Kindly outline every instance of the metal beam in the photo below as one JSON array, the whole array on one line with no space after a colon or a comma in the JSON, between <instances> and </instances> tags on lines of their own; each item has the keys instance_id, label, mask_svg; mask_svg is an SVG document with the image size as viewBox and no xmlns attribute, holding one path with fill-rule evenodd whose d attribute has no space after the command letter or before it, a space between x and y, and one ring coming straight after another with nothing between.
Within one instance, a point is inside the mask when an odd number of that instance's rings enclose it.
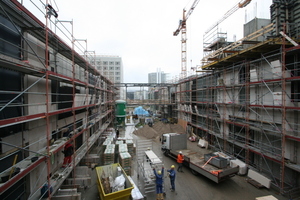
<instances>
[{"instance_id":1,"label":"metal beam","mask_svg":"<svg viewBox=\"0 0 300 200\"><path fill-rule=\"evenodd\" d=\"M114 87L171 87L176 85L172 83L114 83Z\"/></svg>"}]
</instances>

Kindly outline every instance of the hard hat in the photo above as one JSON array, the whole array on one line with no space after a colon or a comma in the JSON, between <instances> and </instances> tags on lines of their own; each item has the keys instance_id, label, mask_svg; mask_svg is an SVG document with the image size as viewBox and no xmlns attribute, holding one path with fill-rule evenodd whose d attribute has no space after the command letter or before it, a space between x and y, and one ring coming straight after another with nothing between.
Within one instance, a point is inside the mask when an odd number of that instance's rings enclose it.
<instances>
[{"instance_id":1,"label":"hard hat","mask_svg":"<svg viewBox=\"0 0 300 200\"><path fill-rule=\"evenodd\" d=\"M161 171L160 170L157 172L160 176L161 175Z\"/></svg>"},{"instance_id":2,"label":"hard hat","mask_svg":"<svg viewBox=\"0 0 300 200\"><path fill-rule=\"evenodd\" d=\"M175 168L174 164L173 166L172 164L171 168Z\"/></svg>"},{"instance_id":3,"label":"hard hat","mask_svg":"<svg viewBox=\"0 0 300 200\"><path fill-rule=\"evenodd\" d=\"M147 150L150 150L150 147L148 147Z\"/></svg>"},{"instance_id":4,"label":"hard hat","mask_svg":"<svg viewBox=\"0 0 300 200\"><path fill-rule=\"evenodd\" d=\"M179 151L179 154L182 154L182 151Z\"/></svg>"}]
</instances>

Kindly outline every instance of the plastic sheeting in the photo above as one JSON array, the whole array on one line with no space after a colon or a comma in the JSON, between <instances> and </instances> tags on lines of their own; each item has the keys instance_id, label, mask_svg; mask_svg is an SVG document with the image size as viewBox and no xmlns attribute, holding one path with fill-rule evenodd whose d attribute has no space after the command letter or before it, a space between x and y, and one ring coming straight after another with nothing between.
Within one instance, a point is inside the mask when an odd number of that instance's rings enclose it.
<instances>
[{"instance_id":1,"label":"plastic sheeting","mask_svg":"<svg viewBox=\"0 0 300 200\"><path fill-rule=\"evenodd\" d=\"M142 106L140 106L134 109L134 114L137 115L149 116L149 112L142 108Z\"/></svg>"},{"instance_id":2,"label":"plastic sheeting","mask_svg":"<svg viewBox=\"0 0 300 200\"><path fill-rule=\"evenodd\" d=\"M123 174L121 174L121 175L115 178L113 185L112 192L121 191L119 190L124 190L125 188L125 178Z\"/></svg>"}]
</instances>

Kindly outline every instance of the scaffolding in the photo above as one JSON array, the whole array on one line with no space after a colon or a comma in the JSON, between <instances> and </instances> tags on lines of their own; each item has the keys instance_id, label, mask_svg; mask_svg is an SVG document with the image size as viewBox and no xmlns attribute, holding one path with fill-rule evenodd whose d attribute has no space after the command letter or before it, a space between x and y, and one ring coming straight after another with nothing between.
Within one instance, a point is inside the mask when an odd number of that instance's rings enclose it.
<instances>
[{"instance_id":1,"label":"scaffolding","mask_svg":"<svg viewBox=\"0 0 300 200\"><path fill-rule=\"evenodd\" d=\"M1 151L0 194L0 199L40 199L44 196L52 196L59 189L66 178L71 174L75 177L76 171L75 167L90 150L93 145L103 133L113 126L115 88L109 79L99 73L89 61L96 53L87 50L87 40L75 39L73 32L73 21L60 20L55 10L50 4L39 2L28 7L38 11L45 19L45 24L43 23L17 0L7 1L0 1L1 27L2 35L0 39L1 44L0 57L0 75L3 81L7 83L1 85L0 127L1 136L0 147ZM66 144L72 141L75 148L72 163L66 168L60 168L64 157L61 152ZM75 188L75 178L73 178L72 184ZM47 186L46 190L42 191L43 186Z\"/></svg>"},{"instance_id":2,"label":"scaffolding","mask_svg":"<svg viewBox=\"0 0 300 200\"><path fill-rule=\"evenodd\" d=\"M293 34L300 31L299 23L292 23L279 25L271 19L271 23L235 42L230 43L226 46L222 45L203 58L202 70L208 71L178 82L176 95L178 116L182 125L186 124L187 130L192 130L200 138L208 141L209 147L217 151L222 151L239 159L248 164L249 168L257 171L271 180L271 185L283 194L288 195L293 195L299 187L300 173L300 160L298 155L300 138L299 124L300 98L299 85L300 81L299 66L299 34ZM275 29L279 27L282 33L275 35Z\"/></svg>"},{"instance_id":3,"label":"scaffolding","mask_svg":"<svg viewBox=\"0 0 300 200\"><path fill-rule=\"evenodd\" d=\"M137 152L136 163L137 161L137 168L138 188L142 188L142 192L145 197L150 193L155 193L156 189L155 179L156 179L155 175L153 172L153 167L157 170L162 170L160 169L164 166L163 161L162 157L157 157L155 153L152 151L153 147L152 141L150 140L138 140L136 144Z\"/></svg>"},{"instance_id":4,"label":"scaffolding","mask_svg":"<svg viewBox=\"0 0 300 200\"><path fill-rule=\"evenodd\" d=\"M96 52L88 51L87 39L75 39L73 32L73 21L59 20L55 10L48 4L33 5L46 20L45 25L20 3L16 0L2 0L0 4L1 43L0 54L0 77L2 81L0 88L0 134L1 168L0 199L7 199L37 199L41 198L41 188L46 185L48 195L54 195L67 176L76 173L75 167L88 152L102 134L108 132L113 125L114 115L113 101L116 95L114 86L111 81L97 71L92 62ZM208 142L210 148L224 152L245 162L250 168L270 178L273 187L278 189L281 194L291 194L300 189L300 165L299 161L300 123L299 113L300 109L300 62L299 45L293 46L299 42L300 23L298 15L294 14L294 10L300 9L299 5L283 6L279 2L272 4L271 23L235 42L228 42L226 34L222 33L217 39L224 38L223 42L211 48L216 38L211 38L207 44L211 53L203 58L202 74L193 75L176 81L176 83L166 86L161 85L155 92L156 98L151 101L142 103L159 105L161 110L178 119L178 123ZM60 169L63 158L62 151L66 143L73 141L76 149L73 161L66 169ZM291 14L290 23L285 27L283 14ZM287 12L283 9L294 9L293 12ZM76 182L75 177L71 183L75 187ZM147 150L142 148L138 152Z\"/></svg>"}]
</instances>

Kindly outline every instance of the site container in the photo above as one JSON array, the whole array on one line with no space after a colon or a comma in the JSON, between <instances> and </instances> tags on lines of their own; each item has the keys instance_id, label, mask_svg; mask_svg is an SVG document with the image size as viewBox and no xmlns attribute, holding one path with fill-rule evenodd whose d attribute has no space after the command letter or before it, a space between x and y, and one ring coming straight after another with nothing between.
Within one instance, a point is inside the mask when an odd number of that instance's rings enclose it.
<instances>
[{"instance_id":1,"label":"site container","mask_svg":"<svg viewBox=\"0 0 300 200\"><path fill-rule=\"evenodd\" d=\"M98 190L101 198L101 200L129 200L131 195L131 192L133 188L133 185L126 174L124 170L120 165L119 163L115 163L115 164L108 165L97 167L96 168L98 186ZM114 179L113 180L121 174L125 175L124 176L125 180L124 188L121 190L113 192L106 193L105 190L105 185L102 184L101 179L104 178L111 177Z\"/></svg>"},{"instance_id":2,"label":"site container","mask_svg":"<svg viewBox=\"0 0 300 200\"><path fill-rule=\"evenodd\" d=\"M115 103L116 109L116 113L115 113L117 121L119 125L123 123L124 121L125 123L126 111L126 101L122 100L116 100Z\"/></svg>"}]
</instances>

